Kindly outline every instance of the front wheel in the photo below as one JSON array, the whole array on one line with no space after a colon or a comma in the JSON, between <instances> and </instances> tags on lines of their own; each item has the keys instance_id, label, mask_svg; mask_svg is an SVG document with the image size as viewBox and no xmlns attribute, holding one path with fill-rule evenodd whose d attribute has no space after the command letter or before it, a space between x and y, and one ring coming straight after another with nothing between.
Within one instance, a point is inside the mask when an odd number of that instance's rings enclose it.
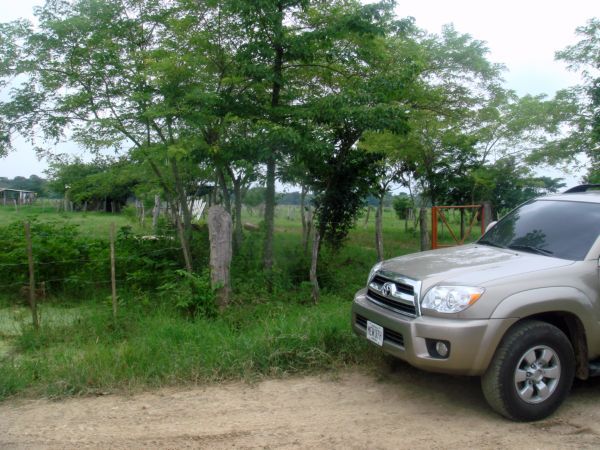
<instances>
[{"instance_id":1,"label":"front wheel","mask_svg":"<svg viewBox=\"0 0 600 450\"><path fill-rule=\"evenodd\" d=\"M558 328L545 322L535 321L523 321L509 330L498 348L490 365L482 378L482 387L485 398L494 410L512 420L531 421L543 419L553 413L562 403L568 394L573 381L575 369L575 359L572 346L566 335Z\"/></svg>"}]
</instances>

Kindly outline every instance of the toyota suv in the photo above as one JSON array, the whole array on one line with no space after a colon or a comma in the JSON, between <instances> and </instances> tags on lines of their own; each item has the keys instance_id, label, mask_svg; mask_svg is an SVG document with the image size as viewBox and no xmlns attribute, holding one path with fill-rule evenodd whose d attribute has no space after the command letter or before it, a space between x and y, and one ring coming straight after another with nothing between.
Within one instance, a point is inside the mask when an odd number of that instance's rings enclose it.
<instances>
[{"instance_id":1,"label":"toyota suv","mask_svg":"<svg viewBox=\"0 0 600 450\"><path fill-rule=\"evenodd\" d=\"M492 223L481 238L472 244L411 254L380 262L371 269L366 286L356 294L352 308L352 327L356 333L388 353L420 369L441 373L480 376L483 393L492 408L509 419L524 421L539 420L553 413L567 396L574 378L584 379L600 374L600 191L597 185L581 185L562 194L536 198L516 208L496 223Z\"/></svg>"}]
</instances>

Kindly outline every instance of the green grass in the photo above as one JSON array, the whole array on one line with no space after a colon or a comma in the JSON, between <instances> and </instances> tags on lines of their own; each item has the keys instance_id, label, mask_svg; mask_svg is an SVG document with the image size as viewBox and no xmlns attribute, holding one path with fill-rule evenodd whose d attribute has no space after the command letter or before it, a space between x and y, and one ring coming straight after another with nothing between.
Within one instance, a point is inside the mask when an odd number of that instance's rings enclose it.
<instances>
[{"instance_id":1,"label":"green grass","mask_svg":"<svg viewBox=\"0 0 600 450\"><path fill-rule=\"evenodd\" d=\"M277 302L234 307L217 319L186 320L175 313L162 309L151 311L123 310L115 323L105 305L91 305L79 319L67 324L46 324L37 332L27 327L15 340L16 354L5 356L0 364L0 400L19 393L50 397L126 389L193 383L203 383L234 379L258 379L262 377L333 370L350 365L372 362L378 358L363 341L353 336L349 326L349 299L342 300L334 296L325 296L319 305L310 306Z\"/></svg>"},{"instance_id":2,"label":"green grass","mask_svg":"<svg viewBox=\"0 0 600 450\"><path fill-rule=\"evenodd\" d=\"M39 204L22 206L17 210L12 206L4 206L0 205L0 227L4 226L17 221L25 221L35 219L42 221L54 222L60 224L67 224L76 225L80 231L84 236L97 237L105 237L108 241L111 224L114 222L117 228L124 226L132 226L135 231L141 231L141 228L127 217L119 214L111 214L99 212L57 212L56 207L49 205L40 200Z\"/></svg>"},{"instance_id":3,"label":"green grass","mask_svg":"<svg viewBox=\"0 0 600 450\"><path fill-rule=\"evenodd\" d=\"M273 293L268 292L261 266L262 241L259 233L247 232L243 253L235 259L232 269L233 305L216 319L186 318L171 305L151 293L119 292L121 303L117 320L113 322L110 304L104 300L109 292L96 292L93 298L81 298L74 306L64 305L64 299L52 299L53 303L40 305L42 328L36 332L30 326L31 319L27 308L5 305L0 308L0 400L17 395L56 397L89 393L237 379L259 379L263 377L334 370L351 365L373 365L382 355L353 335L349 324L351 302L354 292L363 285L369 269L376 261L374 242L374 211L366 225L364 211L341 251L333 252L324 245L319 265L319 274L322 296L319 305L311 305L308 280L309 258L300 247L301 226L297 207L291 220L287 218L288 206L277 208L275 244L276 261ZM17 210L0 207L0 225L35 216L40 220L59 221L78 224L83 235L107 236L112 221L119 226L132 224L125 216L96 213L59 213L36 206ZM384 240L386 258L418 251L418 235L411 229L405 231L404 222L396 219L391 208L384 211ZM261 220L256 215L244 217L244 221L257 223ZM458 225L453 220L452 225L457 231Z\"/></svg>"}]
</instances>

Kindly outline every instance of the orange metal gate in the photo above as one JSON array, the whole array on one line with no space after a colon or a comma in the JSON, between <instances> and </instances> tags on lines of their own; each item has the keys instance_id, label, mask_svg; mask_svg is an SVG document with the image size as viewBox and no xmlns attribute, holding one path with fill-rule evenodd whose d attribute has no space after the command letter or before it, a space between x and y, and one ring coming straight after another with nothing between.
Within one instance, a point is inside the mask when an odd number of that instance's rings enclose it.
<instances>
[{"instance_id":1,"label":"orange metal gate","mask_svg":"<svg viewBox=\"0 0 600 450\"><path fill-rule=\"evenodd\" d=\"M461 206L435 206L431 208L432 214L432 249L447 247L451 247L455 245L462 245L470 235L474 224L477 220L478 214L474 214L464 235L461 240L458 238L452 229L444 213L445 210L459 209L467 209L471 210L475 209L479 210L479 216L481 223L481 233L483 234L485 230L485 216L484 218L485 209L483 205L465 205ZM445 226L448 230L455 243L456 244L450 245L438 244L438 217L442 222L442 230L445 224Z\"/></svg>"}]
</instances>

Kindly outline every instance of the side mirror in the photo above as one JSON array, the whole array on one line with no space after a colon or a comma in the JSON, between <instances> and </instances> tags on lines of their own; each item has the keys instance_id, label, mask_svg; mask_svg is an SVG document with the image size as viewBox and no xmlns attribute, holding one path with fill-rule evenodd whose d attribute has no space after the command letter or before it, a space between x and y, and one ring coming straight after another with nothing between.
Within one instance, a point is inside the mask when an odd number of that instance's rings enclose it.
<instances>
[{"instance_id":1,"label":"side mirror","mask_svg":"<svg viewBox=\"0 0 600 450\"><path fill-rule=\"evenodd\" d=\"M490 222L487 226L485 230L485 234L486 233L497 224L498 221L494 221Z\"/></svg>"}]
</instances>

